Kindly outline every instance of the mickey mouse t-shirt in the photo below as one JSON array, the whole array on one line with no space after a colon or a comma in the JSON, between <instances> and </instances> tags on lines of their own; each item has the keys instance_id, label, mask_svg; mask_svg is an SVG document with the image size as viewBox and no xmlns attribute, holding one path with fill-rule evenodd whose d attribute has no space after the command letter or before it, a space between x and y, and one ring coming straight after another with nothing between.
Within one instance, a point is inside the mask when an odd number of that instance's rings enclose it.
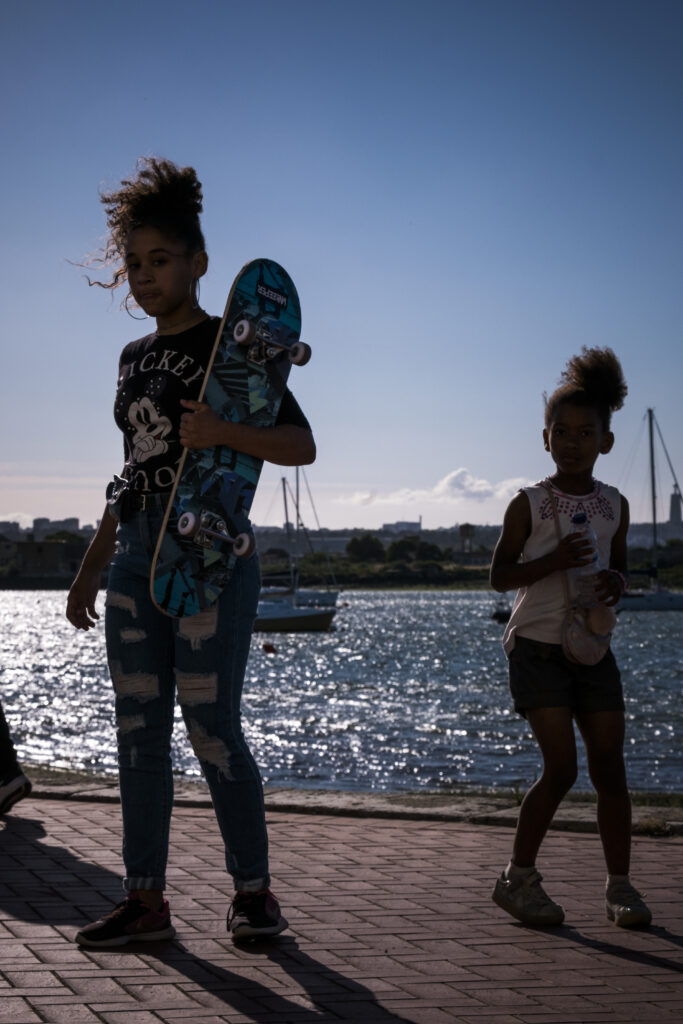
<instances>
[{"instance_id":1,"label":"mickey mouse t-shirt","mask_svg":"<svg viewBox=\"0 0 683 1024\"><path fill-rule=\"evenodd\" d=\"M127 344L121 355L114 413L116 423L123 432L125 465L122 474L135 490L147 492L170 492L174 482L178 463L184 449L179 440L180 417L185 410L180 404L181 399L197 400L220 321L219 317L210 317L188 330L175 335L158 335L154 333ZM310 429L308 422L290 391L286 388L276 422L291 424Z\"/></svg>"}]
</instances>

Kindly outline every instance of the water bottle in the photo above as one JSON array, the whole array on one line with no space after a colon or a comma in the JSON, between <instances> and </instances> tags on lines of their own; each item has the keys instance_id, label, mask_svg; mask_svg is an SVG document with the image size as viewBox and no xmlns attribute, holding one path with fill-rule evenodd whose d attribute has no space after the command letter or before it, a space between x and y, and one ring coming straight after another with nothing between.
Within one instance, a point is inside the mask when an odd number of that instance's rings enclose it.
<instances>
[{"instance_id":1,"label":"water bottle","mask_svg":"<svg viewBox=\"0 0 683 1024\"><path fill-rule=\"evenodd\" d=\"M598 602L595 595L594 584L596 575L600 570L597 538L589 522L585 513L577 513L571 518L572 528L571 532L580 533L584 539L588 540L592 547L592 556L591 561L581 566L572 568L570 572L574 582L579 604L585 607L595 606Z\"/></svg>"}]
</instances>

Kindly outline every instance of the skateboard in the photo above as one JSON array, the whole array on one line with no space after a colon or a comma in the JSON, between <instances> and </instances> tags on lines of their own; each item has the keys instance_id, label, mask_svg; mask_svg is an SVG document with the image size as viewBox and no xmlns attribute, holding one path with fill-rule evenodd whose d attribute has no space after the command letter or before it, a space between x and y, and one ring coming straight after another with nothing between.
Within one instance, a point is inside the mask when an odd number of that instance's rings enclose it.
<instances>
[{"instance_id":1,"label":"skateboard","mask_svg":"<svg viewBox=\"0 0 683 1024\"><path fill-rule=\"evenodd\" d=\"M250 556L256 547L248 516L264 460L221 446L206 449L184 449L155 550L150 576L150 591L156 607L171 617L189 617L213 605L228 582L237 558ZM198 398L227 420L267 428L275 423L291 366L305 364L311 356L310 347L300 341L301 315L297 291L287 272L277 263L263 258L246 263L233 283Z\"/></svg>"}]
</instances>

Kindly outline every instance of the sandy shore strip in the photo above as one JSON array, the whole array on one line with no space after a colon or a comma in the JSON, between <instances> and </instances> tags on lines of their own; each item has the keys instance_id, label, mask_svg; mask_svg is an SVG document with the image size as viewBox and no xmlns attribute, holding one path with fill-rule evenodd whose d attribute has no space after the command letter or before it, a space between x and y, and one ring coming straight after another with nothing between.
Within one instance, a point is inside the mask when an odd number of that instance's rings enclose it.
<instances>
[{"instance_id":1,"label":"sandy shore strip","mask_svg":"<svg viewBox=\"0 0 683 1024\"><path fill-rule=\"evenodd\" d=\"M452 822L515 827L522 794L509 790L462 789L440 792L412 792L392 793L265 786L267 811L276 812ZM32 799L68 799L119 803L117 776L24 764L25 773L33 783ZM633 834L656 836L683 835L683 794L635 793L633 797ZM575 793L564 800L555 817L552 827L557 830L597 833L595 800L588 794ZM189 780L175 776L175 805L187 807L211 807L211 802L207 787L202 780Z\"/></svg>"}]
</instances>

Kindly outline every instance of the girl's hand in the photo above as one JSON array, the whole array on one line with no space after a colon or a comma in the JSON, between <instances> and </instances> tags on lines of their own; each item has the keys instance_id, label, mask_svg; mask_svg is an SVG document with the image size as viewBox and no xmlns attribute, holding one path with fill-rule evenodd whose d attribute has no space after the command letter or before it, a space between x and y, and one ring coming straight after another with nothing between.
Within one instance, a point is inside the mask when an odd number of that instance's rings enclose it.
<instances>
[{"instance_id":1,"label":"girl's hand","mask_svg":"<svg viewBox=\"0 0 683 1024\"><path fill-rule=\"evenodd\" d=\"M209 448L222 443L222 433L226 422L219 416L206 404L190 400L181 399L181 405L189 411L181 415L179 435L181 444L186 448L195 449Z\"/></svg>"},{"instance_id":2,"label":"girl's hand","mask_svg":"<svg viewBox=\"0 0 683 1024\"><path fill-rule=\"evenodd\" d=\"M99 616L95 609L95 602L100 585L101 573L81 570L74 582L69 592L67 601L66 616L73 626L86 631L95 626Z\"/></svg>"},{"instance_id":3,"label":"girl's hand","mask_svg":"<svg viewBox=\"0 0 683 1024\"><path fill-rule=\"evenodd\" d=\"M553 554L553 558L555 569L562 570L579 567L590 563L593 552L592 544L583 534L575 532L567 535L559 542Z\"/></svg>"},{"instance_id":4,"label":"girl's hand","mask_svg":"<svg viewBox=\"0 0 683 1024\"><path fill-rule=\"evenodd\" d=\"M622 578L617 572L610 570L602 570L595 576L595 593L598 601L607 605L612 606L616 604L622 595L624 588Z\"/></svg>"}]
</instances>

